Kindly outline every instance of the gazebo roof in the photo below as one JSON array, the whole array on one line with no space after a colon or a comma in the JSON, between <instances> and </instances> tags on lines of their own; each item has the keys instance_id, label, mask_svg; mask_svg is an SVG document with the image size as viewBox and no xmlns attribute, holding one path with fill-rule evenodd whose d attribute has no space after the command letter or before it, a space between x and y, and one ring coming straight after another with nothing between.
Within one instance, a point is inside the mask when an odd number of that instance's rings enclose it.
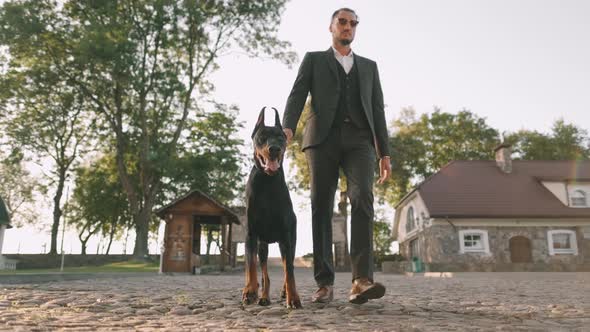
<instances>
[{"instance_id":1,"label":"gazebo roof","mask_svg":"<svg viewBox=\"0 0 590 332\"><path fill-rule=\"evenodd\" d=\"M225 216L233 223L240 224L238 217L234 211L209 196L198 190L193 190L188 193L180 197L163 207L155 211L156 215L163 219L168 212L180 207L187 208L187 204L192 211L193 209L197 213L202 209L207 210L207 214L211 213L213 210L215 214Z\"/></svg>"},{"instance_id":2,"label":"gazebo roof","mask_svg":"<svg viewBox=\"0 0 590 332\"><path fill-rule=\"evenodd\" d=\"M5 204L1 197L0 198L0 225L2 225L6 224L8 229L13 227L10 224L10 220L8 212Z\"/></svg>"}]
</instances>

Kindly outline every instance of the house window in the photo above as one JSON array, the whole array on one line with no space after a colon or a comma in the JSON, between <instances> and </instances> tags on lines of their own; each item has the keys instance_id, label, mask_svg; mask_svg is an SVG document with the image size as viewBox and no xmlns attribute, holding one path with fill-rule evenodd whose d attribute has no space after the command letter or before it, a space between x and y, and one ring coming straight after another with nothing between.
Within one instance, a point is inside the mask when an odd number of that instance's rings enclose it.
<instances>
[{"instance_id":1,"label":"house window","mask_svg":"<svg viewBox=\"0 0 590 332\"><path fill-rule=\"evenodd\" d=\"M575 232L571 230L552 230L548 232L548 241L549 253L550 255L563 254L571 254L576 255L578 254L576 236Z\"/></svg>"},{"instance_id":2,"label":"house window","mask_svg":"<svg viewBox=\"0 0 590 332\"><path fill-rule=\"evenodd\" d=\"M484 230L459 230L460 252L463 253L471 253L469 252L478 253L489 253L488 233Z\"/></svg>"},{"instance_id":3,"label":"house window","mask_svg":"<svg viewBox=\"0 0 590 332\"><path fill-rule=\"evenodd\" d=\"M415 227L415 218L414 211L413 207L409 207L408 212L407 210L406 227L406 233L410 233Z\"/></svg>"},{"instance_id":4,"label":"house window","mask_svg":"<svg viewBox=\"0 0 590 332\"><path fill-rule=\"evenodd\" d=\"M480 234L466 234L468 235L464 235L463 242L464 240L464 246L465 248L480 251L485 249L483 242L482 235Z\"/></svg>"},{"instance_id":5,"label":"house window","mask_svg":"<svg viewBox=\"0 0 590 332\"><path fill-rule=\"evenodd\" d=\"M582 190L575 190L572 194L570 198L571 200L571 206L576 207L585 207L588 205L587 202L587 197L586 193Z\"/></svg>"}]
</instances>

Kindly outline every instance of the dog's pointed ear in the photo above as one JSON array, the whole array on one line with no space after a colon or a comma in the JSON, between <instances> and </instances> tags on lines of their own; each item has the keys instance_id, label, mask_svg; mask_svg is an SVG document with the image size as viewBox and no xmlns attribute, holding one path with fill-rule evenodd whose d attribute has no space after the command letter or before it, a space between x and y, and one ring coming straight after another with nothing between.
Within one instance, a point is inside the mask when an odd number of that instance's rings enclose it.
<instances>
[{"instance_id":1,"label":"dog's pointed ear","mask_svg":"<svg viewBox=\"0 0 590 332\"><path fill-rule=\"evenodd\" d=\"M276 108L272 107L272 108L275 112L275 127L281 128L282 130L282 128L279 115L278 110Z\"/></svg>"},{"instance_id":2,"label":"dog's pointed ear","mask_svg":"<svg viewBox=\"0 0 590 332\"><path fill-rule=\"evenodd\" d=\"M264 121L265 111L266 107L263 107L260 112L259 116L252 134L251 138L254 138L255 135L258 130L259 130L260 126L264 126Z\"/></svg>"}]
</instances>

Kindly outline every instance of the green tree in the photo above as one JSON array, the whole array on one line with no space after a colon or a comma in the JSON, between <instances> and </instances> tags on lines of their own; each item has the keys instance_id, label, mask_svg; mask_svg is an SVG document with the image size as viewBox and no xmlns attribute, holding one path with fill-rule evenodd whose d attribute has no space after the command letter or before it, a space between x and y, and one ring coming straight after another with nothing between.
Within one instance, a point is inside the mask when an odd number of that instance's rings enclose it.
<instances>
[{"instance_id":1,"label":"green tree","mask_svg":"<svg viewBox=\"0 0 590 332\"><path fill-rule=\"evenodd\" d=\"M132 226L127 199L119 180L114 155L106 154L87 166L76 168L76 186L72 196L72 203L70 207L71 215L70 219L78 231L78 236L82 246L82 255L86 254L87 242L92 236L102 233L108 240L106 252L108 255L114 237L122 234L124 230Z\"/></svg>"},{"instance_id":2,"label":"green tree","mask_svg":"<svg viewBox=\"0 0 590 332\"><path fill-rule=\"evenodd\" d=\"M295 166L295 170L296 170L294 179L289 183L291 188L297 190L309 190L310 186L310 177L309 170L305 155L302 151L303 137L303 132L308 118L311 111L311 97L306 102L292 140L287 149L287 155L290 159L291 165Z\"/></svg>"},{"instance_id":3,"label":"green tree","mask_svg":"<svg viewBox=\"0 0 590 332\"><path fill-rule=\"evenodd\" d=\"M285 0L231 1L195 1L151 0L93 1L76 0L66 1L59 7L51 0L7 2L0 16L3 29L2 44L8 45L13 57L29 59L33 64L40 61L50 62L52 70L85 96L88 100L115 142L116 160L120 179L128 199L136 230L134 255L141 259L148 254L148 236L152 210L163 183L165 173L178 151L179 140L186 131L189 119L195 119L199 104L213 88L208 76L217 66L215 60L224 52L239 47L253 57L264 54L291 64L296 56L288 51L289 44L276 39ZM126 159L132 149L137 149L137 173L140 179L135 187Z\"/></svg>"},{"instance_id":4,"label":"green tree","mask_svg":"<svg viewBox=\"0 0 590 332\"><path fill-rule=\"evenodd\" d=\"M4 201L7 209L11 217L12 224L18 226L26 223L30 223L36 218L34 212L31 207L34 202L34 195L37 191L43 193L45 189L37 178L32 176L25 166L22 153L17 150L7 155L0 152L0 196Z\"/></svg>"},{"instance_id":5,"label":"green tree","mask_svg":"<svg viewBox=\"0 0 590 332\"><path fill-rule=\"evenodd\" d=\"M391 223L383 220L376 220L373 225L374 243L374 253L375 257L382 257L386 255L391 254L391 245L393 241L391 234Z\"/></svg>"},{"instance_id":6,"label":"green tree","mask_svg":"<svg viewBox=\"0 0 590 332\"><path fill-rule=\"evenodd\" d=\"M467 110L463 110L455 114L443 112L438 108L431 114L424 114L417 119L414 109L408 108L401 111L400 117L394 121L390 139L392 164L392 176L386 185L377 187L378 196L391 204L395 204L418 183L436 172L448 163L454 160L486 160L493 159L493 150L499 143L499 132L487 125L484 119Z\"/></svg>"},{"instance_id":7,"label":"green tree","mask_svg":"<svg viewBox=\"0 0 590 332\"><path fill-rule=\"evenodd\" d=\"M244 126L237 121L237 108L221 104L213 103L214 109L207 112L199 112L197 120L188 122L189 131L187 137L179 145L177 156L171 163L165 179L164 191L167 196L159 202L163 203L179 196L193 189L199 189L222 203L231 205L235 199L242 196L244 183L245 155L242 151L244 142L235 135Z\"/></svg>"},{"instance_id":8,"label":"green tree","mask_svg":"<svg viewBox=\"0 0 590 332\"><path fill-rule=\"evenodd\" d=\"M1 57L3 73L0 79L0 112L4 115L0 120L0 126L10 140L12 147L27 151L38 163L51 162L51 169L46 173L48 185L53 194L53 218L51 228L51 243L50 254L56 254L58 229L63 212L62 201L66 181L70 171L78 157L80 150L92 125L84 115L85 102L80 94L64 80L63 76L56 72L48 55L37 49L37 45L29 44L36 36L43 40L41 25L42 17L35 17L36 11L32 10L36 5L40 11L47 9L47 3L43 2L28 3L8 2L0 9L0 45L8 47ZM26 18L27 13L35 18L31 21Z\"/></svg>"},{"instance_id":9,"label":"green tree","mask_svg":"<svg viewBox=\"0 0 590 332\"><path fill-rule=\"evenodd\" d=\"M515 159L532 160L585 160L590 159L590 137L587 130L572 124L566 124L563 119L555 121L549 134L524 129L514 133L510 133L505 136L505 141L511 144L515 155Z\"/></svg>"},{"instance_id":10,"label":"green tree","mask_svg":"<svg viewBox=\"0 0 590 332\"><path fill-rule=\"evenodd\" d=\"M80 150L92 126L84 117L83 110L85 105L74 90L56 77L44 71L48 68L36 68L30 71L21 71L23 64L18 61L25 59L12 58L11 69L0 81L1 86L4 92L0 94L0 109L5 115L0 121L0 127L4 129L11 140L11 144L20 149L26 150L33 155L38 163L48 159L51 163L51 170L46 174L53 193L53 219L51 229L51 243L50 254L57 254L57 240L58 230L63 212L62 201L66 181L74 162L78 160Z\"/></svg>"}]
</instances>

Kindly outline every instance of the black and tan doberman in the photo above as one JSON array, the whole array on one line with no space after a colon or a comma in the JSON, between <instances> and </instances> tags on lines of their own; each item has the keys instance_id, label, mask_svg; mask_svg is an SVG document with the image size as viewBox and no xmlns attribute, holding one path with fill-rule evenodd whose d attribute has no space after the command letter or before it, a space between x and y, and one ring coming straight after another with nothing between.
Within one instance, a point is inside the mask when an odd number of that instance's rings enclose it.
<instances>
[{"instance_id":1,"label":"black and tan doberman","mask_svg":"<svg viewBox=\"0 0 590 332\"><path fill-rule=\"evenodd\" d=\"M257 301L259 305L270 305L269 291L270 283L267 267L268 244L278 242L282 258L284 273L283 290L281 296L285 298L287 307L292 308L301 308L301 302L295 286L294 269L293 265L296 245L296 220L282 165L283 158L287 144L285 135L282 130L277 110L273 108L275 115L275 126L265 126L264 118L265 108L262 108L252 135L254 146L254 165L250 173L246 188L247 210L247 230L245 243L246 269L246 284L243 290L242 299L243 304L251 304ZM262 273L261 284L261 294L259 299L258 292L256 254L258 254Z\"/></svg>"}]
</instances>

